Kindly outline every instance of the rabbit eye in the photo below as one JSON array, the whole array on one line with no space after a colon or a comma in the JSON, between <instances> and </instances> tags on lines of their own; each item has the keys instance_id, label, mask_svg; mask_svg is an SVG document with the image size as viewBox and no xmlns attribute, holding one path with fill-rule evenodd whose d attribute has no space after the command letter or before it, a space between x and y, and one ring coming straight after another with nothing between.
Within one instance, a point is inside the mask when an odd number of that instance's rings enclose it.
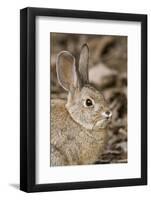
<instances>
[{"instance_id":1,"label":"rabbit eye","mask_svg":"<svg viewBox=\"0 0 151 200\"><path fill-rule=\"evenodd\" d=\"M91 99L86 99L86 106L92 106L93 104Z\"/></svg>"}]
</instances>

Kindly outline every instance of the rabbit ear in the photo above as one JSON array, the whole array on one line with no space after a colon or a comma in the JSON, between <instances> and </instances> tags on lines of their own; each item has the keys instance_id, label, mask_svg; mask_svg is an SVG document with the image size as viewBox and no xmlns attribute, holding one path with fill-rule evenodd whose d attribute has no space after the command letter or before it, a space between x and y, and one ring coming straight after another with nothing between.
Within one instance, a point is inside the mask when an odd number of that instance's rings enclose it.
<instances>
[{"instance_id":1,"label":"rabbit ear","mask_svg":"<svg viewBox=\"0 0 151 200\"><path fill-rule=\"evenodd\" d=\"M82 80L83 84L87 84L89 82L88 71L88 67L89 53L89 49L87 44L84 44L81 49L80 57L79 62L79 68L80 76Z\"/></svg>"},{"instance_id":2,"label":"rabbit ear","mask_svg":"<svg viewBox=\"0 0 151 200\"><path fill-rule=\"evenodd\" d=\"M75 59L73 55L69 52L67 51L63 51L59 53L57 57L56 65L57 77L60 84L65 90L69 91L71 88L76 87L77 83L77 74L75 66Z\"/></svg>"}]
</instances>

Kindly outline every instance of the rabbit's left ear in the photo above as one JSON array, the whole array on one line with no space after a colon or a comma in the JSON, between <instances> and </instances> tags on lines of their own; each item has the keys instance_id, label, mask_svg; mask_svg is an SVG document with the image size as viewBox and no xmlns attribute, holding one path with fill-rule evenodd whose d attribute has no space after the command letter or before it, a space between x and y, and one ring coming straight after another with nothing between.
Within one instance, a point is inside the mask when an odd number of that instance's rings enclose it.
<instances>
[{"instance_id":1,"label":"rabbit's left ear","mask_svg":"<svg viewBox=\"0 0 151 200\"><path fill-rule=\"evenodd\" d=\"M89 82L88 69L89 53L89 49L87 44L84 44L81 49L79 61L79 66L80 78L83 84L87 84Z\"/></svg>"},{"instance_id":2,"label":"rabbit's left ear","mask_svg":"<svg viewBox=\"0 0 151 200\"><path fill-rule=\"evenodd\" d=\"M61 86L66 90L69 91L74 88L78 87L78 73L75 64L75 58L70 52L66 51L62 51L58 54L56 62L56 69L58 81Z\"/></svg>"}]
</instances>

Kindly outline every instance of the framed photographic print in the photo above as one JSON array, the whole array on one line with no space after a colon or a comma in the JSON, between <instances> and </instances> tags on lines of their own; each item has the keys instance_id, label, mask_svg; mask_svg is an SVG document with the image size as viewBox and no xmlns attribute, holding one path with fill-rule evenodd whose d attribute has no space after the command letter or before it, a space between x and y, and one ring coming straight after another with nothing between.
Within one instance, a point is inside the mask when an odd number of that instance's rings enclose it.
<instances>
[{"instance_id":1,"label":"framed photographic print","mask_svg":"<svg viewBox=\"0 0 151 200\"><path fill-rule=\"evenodd\" d=\"M32 192L62 190L127 186L147 184L147 16L140 14L129 14L85 11L39 8L26 8L21 10L20 15L20 134L20 189L27 192Z\"/></svg>"}]
</instances>

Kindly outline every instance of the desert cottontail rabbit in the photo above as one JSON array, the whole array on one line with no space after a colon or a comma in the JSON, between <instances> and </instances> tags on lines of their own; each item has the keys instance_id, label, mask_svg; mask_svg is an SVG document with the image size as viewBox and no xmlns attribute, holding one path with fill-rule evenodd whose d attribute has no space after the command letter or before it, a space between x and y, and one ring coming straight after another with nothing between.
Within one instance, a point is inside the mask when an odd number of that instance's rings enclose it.
<instances>
[{"instance_id":1,"label":"desert cottontail rabbit","mask_svg":"<svg viewBox=\"0 0 151 200\"><path fill-rule=\"evenodd\" d=\"M67 101L56 99L58 100L51 100L51 155L50 162L51 166L72 165L91 164L97 161L98 157L101 153L103 151L107 136L107 126L110 121L112 113L111 113L103 96L98 90L89 84L88 67L89 51L88 47L85 43L81 49L81 51L78 66L76 65L74 56L68 51L63 51L58 54L56 65L57 75L58 81L63 88L68 91L68 96Z\"/></svg>"}]
</instances>

